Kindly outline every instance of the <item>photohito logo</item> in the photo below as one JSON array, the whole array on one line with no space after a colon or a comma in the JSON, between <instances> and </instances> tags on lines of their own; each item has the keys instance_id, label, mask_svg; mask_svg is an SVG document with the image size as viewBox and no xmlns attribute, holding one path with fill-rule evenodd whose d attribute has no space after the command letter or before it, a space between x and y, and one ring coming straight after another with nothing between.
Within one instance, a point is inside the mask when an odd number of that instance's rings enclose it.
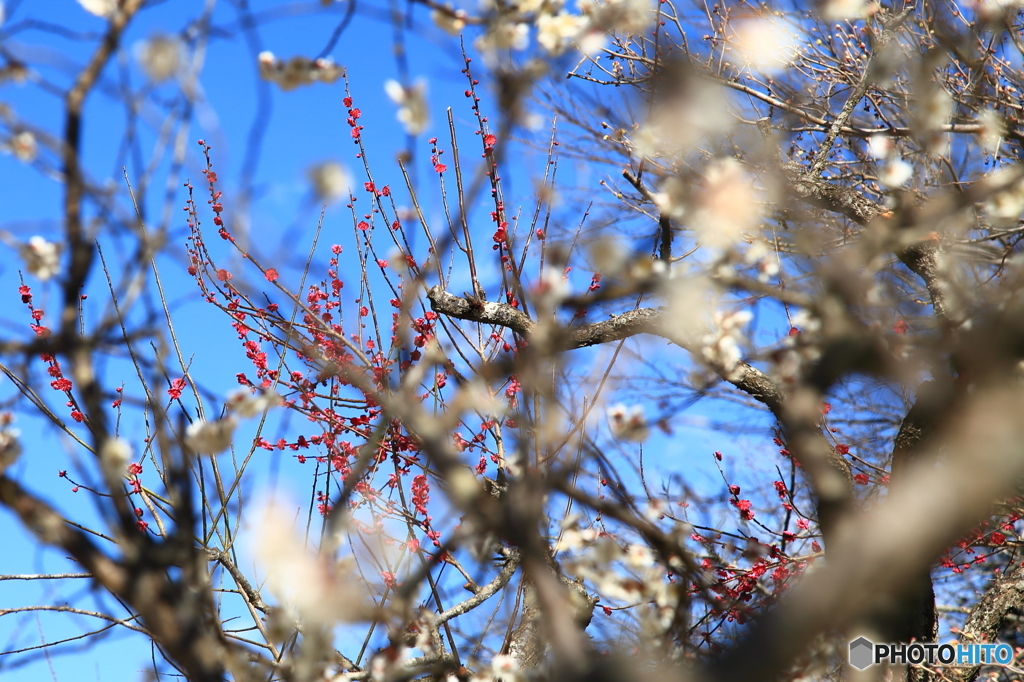
<instances>
[{"instance_id":1,"label":"photohito logo","mask_svg":"<svg viewBox=\"0 0 1024 682\"><path fill-rule=\"evenodd\" d=\"M948 644L926 643L898 644L876 644L862 636L849 643L849 663L860 671L887 660L893 664L901 664L988 665L1008 665L1013 657L1013 649L1007 644Z\"/></svg>"}]
</instances>

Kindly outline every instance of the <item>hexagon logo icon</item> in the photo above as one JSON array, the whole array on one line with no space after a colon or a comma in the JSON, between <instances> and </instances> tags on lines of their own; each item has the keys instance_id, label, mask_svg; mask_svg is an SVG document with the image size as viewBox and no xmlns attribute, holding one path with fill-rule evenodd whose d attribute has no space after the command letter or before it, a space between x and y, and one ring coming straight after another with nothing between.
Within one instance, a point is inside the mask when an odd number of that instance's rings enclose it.
<instances>
[{"instance_id":1,"label":"hexagon logo icon","mask_svg":"<svg viewBox=\"0 0 1024 682\"><path fill-rule=\"evenodd\" d=\"M873 664L873 644L864 637L860 637L850 643L849 661L852 666L859 670L863 670Z\"/></svg>"}]
</instances>

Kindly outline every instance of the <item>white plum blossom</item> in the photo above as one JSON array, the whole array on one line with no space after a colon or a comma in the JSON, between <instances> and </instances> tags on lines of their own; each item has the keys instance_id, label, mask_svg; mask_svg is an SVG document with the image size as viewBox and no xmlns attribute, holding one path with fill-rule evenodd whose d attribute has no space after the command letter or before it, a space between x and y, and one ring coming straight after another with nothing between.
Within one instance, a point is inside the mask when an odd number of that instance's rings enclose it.
<instances>
[{"instance_id":1,"label":"white plum blossom","mask_svg":"<svg viewBox=\"0 0 1024 682\"><path fill-rule=\"evenodd\" d=\"M1019 185L1008 190L997 193L987 198L984 204L987 214L990 218L1000 220L1017 220L1024 211L1024 185Z\"/></svg>"},{"instance_id":2,"label":"white plum blossom","mask_svg":"<svg viewBox=\"0 0 1024 682\"><path fill-rule=\"evenodd\" d=\"M653 196L654 202L661 213L677 220L682 220L686 212L685 208L687 200L687 185L683 179L677 175L671 175L661 183L660 191Z\"/></svg>"},{"instance_id":3,"label":"white plum blossom","mask_svg":"<svg viewBox=\"0 0 1024 682\"><path fill-rule=\"evenodd\" d=\"M344 73L344 69L328 58L321 58L313 60L306 57L296 56L285 62L279 59L270 51L263 51L258 56L259 75L265 80L275 83L284 91L290 91L302 85L307 85L317 82L332 83L339 79Z\"/></svg>"},{"instance_id":4,"label":"white plum blossom","mask_svg":"<svg viewBox=\"0 0 1024 682\"><path fill-rule=\"evenodd\" d=\"M280 395L272 391L260 392L254 395L249 388L239 388L230 395L227 402L227 408L242 418L250 418L261 414L265 411L282 404L282 399Z\"/></svg>"},{"instance_id":5,"label":"white plum blossom","mask_svg":"<svg viewBox=\"0 0 1024 682\"><path fill-rule=\"evenodd\" d=\"M884 166L879 176L879 181L888 188L896 188L902 186L913 174L913 167L907 162L900 159L893 159Z\"/></svg>"},{"instance_id":6,"label":"white plum blossom","mask_svg":"<svg viewBox=\"0 0 1024 682\"><path fill-rule=\"evenodd\" d=\"M415 85L407 87L394 80L388 80L385 84L385 90L390 99L399 106L397 117L410 135L419 135L425 131L429 123L429 112L426 100L426 82L420 78Z\"/></svg>"},{"instance_id":7,"label":"white plum blossom","mask_svg":"<svg viewBox=\"0 0 1024 682\"><path fill-rule=\"evenodd\" d=\"M792 326L800 330L802 334L817 334L821 329L821 319L804 308L796 312L792 318Z\"/></svg>"},{"instance_id":8,"label":"white plum blossom","mask_svg":"<svg viewBox=\"0 0 1024 682\"><path fill-rule=\"evenodd\" d=\"M293 509L279 503L267 503L253 534L253 552L257 561L266 572L267 586L301 622L318 627L329 627L343 621L365 616L369 610L350 572L348 562L333 562L325 555L317 555L292 528Z\"/></svg>"},{"instance_id":9,"label":"white plum blossom","mask_svg":"<svg viewBox=\"0 0 1024 682\"><path fill-rule=\"evenodd\" d=\"M747 341L742 329L752 320L752 314L748 309L730 312L717 311L714 316L715 320L715 329L704 337L702 347L703 358L709 366L728 377L733 376L741 362L741 346Z\"/></svg>"},{"instance_id":10,"label":"white plum blossom","mask_svg":"<svg viewBox=\"0 0 1024 682\"><path fill-rule=\"evenodd\" d=\"M105 477L111 487L117 485L126 474L126 468L129 461L132 457L133 451L130 443L120 438L115 437L106 439L100 450L100 462Z\"/></svg>"},{"instance_id":11,"label":"white plum blossom","mask_svg":"<svg viewBox=\"0 0 1024 682\"><path fill-rule=\"evenodd\" d=\"M947 90L938 83L928 82L921 89L925 91L919 95L919 106L914 110L917 124L925 132L935 131L947 123L953 112L953 99Z\"/></svg>"},{"instance_id":12,"label":"white plum blossom","mask_svg":"<svg viewBox=\"0 0 1024 682\"><path fill-rule=\"evenodd\" d=\"M1007 132L1007 127L1005 121L999 113L991 109L987 109L978 114L978 120L982 127L979 137L982 145L988 153L993 154L997 152L1002 140L1005 136Z\"/></svg>"},{"instance_id":13,"label":"white plum blossom","mask_svg":"<svg viewBox=\"0 0 1024 682\"><path fill-rule=\"evenodd\" d=\"M136 49L136 57L149 79L157 84L177 74L181 64L181 44L176 38L161 35L157 35L138 45Z\"/></svg>"},{"instance_id":14,"label":"white plum blossom","mask_svg":"<svg viewBox=\"0 0 1024 682\"><path fill-rule=\"evenodd\" d=\"M729 105L721 86L709 80L695 76L688 76L680 81L676 90L656 104L647 121L628 138L637 157L661 158L678 156L687 152L705 136L727 132L732 124L732 118L728 115Z\"/></svg>"},{"instance_id":15,"label":"white plum blossom","mask_svg":"<svg viewBox=\"0 0 1024 682\"><path fill-rule=\"evenodd\" d=\"M451 471L447 478L448 489L453 500L462 505L468 505L481 494L482 488L479 481L474 474L467 469L459 467Z\"/></svg>"},{"instance_id":16,"label":"white plum blossom","mask_svg":"<svg viewBox=\"0 0 1024 682\"><path fill-rule=\"evenodd\" d=\"M35 136L31 131L23 130L11 136L7 144L3 145L3 149L12 154L21 161L29 163L35 160L38 154L38 144Z\"/></svg>"},{"instance_id":17,"label":"white plum blossom","mask_svg":"<svg viewBox=\"0 0 1024 682\"><path fill-rule=\"evenodd\" d=\"M59 272L60 258L62 247L60 243L50 242L40 236L34 236L26 243L19 245L19 254L30 273L42 281L48 280Z\"/></svg>"},{"instance_id":18,"label":"white plum blossom","mask_svg":"<svg viewBox=\"0 0 1024 682\"><path fill-rule=\"evenodd\" d=\"M561 54L569 44L582 32L586 29L587 23L586 18L580 15L575 15L563 10L557 14L543 13L538 16L536 23L538 33L537 40L550 54L555 55Z\"/></svg>"},{"instance_id":19,"label":"white plum blossom","mask_svg":"<svg viewBox=\"0 0 1024 682\"><path fill-rule=\"evenodd\" d=\"M597 566L605 567L622 558L624 553L618 542L609 536L606 535L601 537L594 543L592 552L588 554L587 558L594 562Z\"/></svg>"},{"instance_id":20,"label":"white plum blossom","mask_svg":"<svg viewBox=\"0 0 1024 682\"><path fill-rule=\"evenodd\" d=\"M439 8L435 9L431 12L431 18L434 24L450 35L457 36L461 34L466 25L466 11L459 9L454 9L449 5L445 5L444 9Z\"/></svg>"},{"instance_id":21,"label":"white plum blossom","mask_svg":"<svg viewBox=\"0 0 1024 682\"><path fill-rule=\"evenodd\" d=\"M345 196L350 192L352 184L351 177L346 168L336 161L328 161L316 165L308 170L307 175L313 192L320 201L331 203Z\"/></svg>"},{"instance_id":22,"label":"white plum blossom","mask_svg":"<svg viewBox=\"0 0 1024 682\"><path fill-rule=\"evenodd\" d=\"M586 580L596 586L602 602L613 601L635 604L642 601L651 602L660 616L675 607L679 600L679 588L664 579L665 568L657 561L652 551L644 545L632 544L623 549L616 541L608 537L603 537L585 547L583 552L575 557L562 562L566 573ZM662 631L671 621L671 613L662 625ZM616 562L621 562L621 566L615 566Z\"/></svg>"},{"instance_id":23,"label":"white plum blossom","mask_svg":"<svg viewBox=\"0 0 1024 682\"><path fill-rule=\"evenodd\" d=\"M16 462L22 451L22 447L18 439L20 432L16 429L9 428L14 418L12 414L8 413L0 413L0 474Z\"/></svg>"},{"instance_id":24,"label":"white plum blossom","mask_svg":"<svg viewBox=\"0 0 1024 682\"><path fill-rule=\"evenodd\" d=\"M655 564L655 558L650 548L644 545L633 543L626 548L625 555L625 564L633 568L639 569L651 567Z\"/></svg>"},{"instance_id":25,"label":"white plum blossom","mask_svg":"<svg viewBox=\"0 0 1024 682\"><path fill-rule=\"evenodd\" d=\"M707 277L699 276L674 278L663 287L663 293L667 301L667 320L670 324L674 334L678 336L682 343L692 345L701 343L716 310L715 304L716 294L714 286Z\"/></svg>"},{"instance_id":26,"label":"white plum blossom","mask_svg":"<svg viewBox=\"0 0 1024 682\"><path fill-rule=\"evenodd\" d=\"M185 442L196 453L212 455L217 454L229 448L232 442L234 431L238 423L234 416L214 421L197 420L187 427Z\"/></svg>"},{"instance_id":27,"label":"white plum blossom","mask_svg":"<svg viewBox=\"0 0 1024 682\"><path fill-rule=\"evenodd\" d=\"M657 521L661 519L666 512L666 505L662 500L656 499L650 499L644 510L644 515L648 520Z\"/></svg>"},{"instance_id":28,"label":"white plum blossom","mask_svg":"<svg viewBox=\"0 0 1024 682\"><path fill-rule=\"evenodd\" d=\"M564 551L574 551L579 550L593 543L598 537L598 532L593 528L579 529L578 524L579 518L570 518L562 523L562 530L554 548L555 552Z\"/></svg>"},{"instance_id":29,"label":"white plum blossom","mask_svg":"<svg viewBox=\"0 0 1024 682\"><path fill-rule=\"evenodd\" d=\"M1008 12L1016 12L1022 4L1021 0L981 0L977 5L979 18L983 21L991 23L1002 21Z\"/></svg>"},{"instance_id":30,"label":"white plum blossom","mask_svg":"<svg viewBox=\"0 0 1024 682\"><path fill-rule=\"evenodd\" d=\"M654 17L654 7L651 0L578 0L577 4L582 13L588 16L592 25L596 28L623 34L641 34L647 30L653 25Z\"/></svg>"},{"instance_id":31,"label":"white plum blossom","mask_svg":"<svg viewBox=\"0 0 1024 682\"><path fill-rule=\"evenodd\" d=\"M820 349L817 343L822 326L820 318L805 309L801 309L792 316L791 322L793 332L783 338L782 349L772 355L772 373L775 378L783 383L791 383L798 379L804 367L820 359Z\"/></svg>"},{"instance_id":32,"label":"white plum blossom","mask_svg":"<svg viewBox=\"0 0 1024 682\"><path fill-rule=\"evenodd\" d=\"M887 159L892 152L895 145L891 137L884 133L877 133L872 135L868 139L868 143L869 151L876 160L882 160Z\"/></svg>"},{"instance_id":33,"label":"white plum blossom","mask_svg":"<svg viewBox=\"0 0 1024 682\"><path fill-rule=\"evenodd\" d=\"M533 13L538 12L547 7L562 5L560 1L551 2L548 0L519 0L513 3L515 6L516 10L522 13Z\"/></svg>"},{"instance_id":34,"label":"white plum blossom","mask_svg":"<svg viewBox=\"0 0 1024 682\"><path fill-rule=\"evenodd\" d=\"M588 247L588 253L591 267L597 272L607 276L614 276L624 270L633 254L620 240L613 236L603 235L594 240Z\"/></svg>"},{"instance_id":35,"label":"white plum blossom","mask_svg":"<svg viewBox=\"0 0 1024 682\"><path fill-rule=\"evenodd\" d=\"M549 308L556 305L571 293L568 279L561 269L548 266L544 266L540 278L536 286L535 292L539 300L546 304Z\"/></svg>"},{"instance_id":36,"label":"white plum blossom","mask_svg":"<svg viewBox=\"0 0 1024 682\"><path fill-rule=\"evenodd\" d=\"M995 220L1017 220L1024 211L1024 182L1018 181L1002 191L990 193L984 203L985 211L988 217ZM1011 167L1000 170L989 177L988 182L995 185L1005 184L1009 178L1020 172L1017 168Z\"/></svg>"},{"instance_id":37,"label":"white plum blossom","mask_svg":"<svg viewBox=\"0 0 1024 682\"><path fill-rule=\"evenodd\" d=\"M777 252L770 248L766 242L762 240L755 240L743 255L744 262L755 266L758 271L758 280L765 282L779 274L779 260Z\"/></svg>"},{"instance_id":38,"label":"white plum blossom","mask_svg":"<svg viewBox=\"0 0 1024 682\"><path fill-rule=\"evenodd\" d=\"M776 73L787 67L796 57L798 53L797 42L789 28L774 20L762 18L741 21L736 24L733 45L743 61L744 65L766 74Z\"/></svg>"},{"instance_id":39,"label":"white plum blossom","mask_svg":"<svg viewBox=\"0 0 1024 682\"><path fill-rule=\"evenodd\" d=\"M826 0L820 8L821 17L828 21L865 19L879 10L878 0Z\"/></svg>"},{"instance_id":40,"label":"white plum blossom","mask_svg":"<svg viewBox=\"0 0 1024 682\"><path fill-rule=\"evenodd\" d=\"M370 668L370 678L372 682L385 682L388 676L389 669L393 666L389 664L389 658L382 654L378 654L371 659Z\"/></svg>"},{"instance_id":41,"label":"white plum blossom","mask_svg":"<svg viewBox=\"0 0 1024 682\"><path fill-rule=\"evenodd\" d=\"M187 427L185 441L189 448L199 454L215 455L229 448L232 444L235 430L238 425L238 418L252 418L282 404L283 400L276 392L268 391L253 394L250 389L240 388L228 396L226 407L230 415L214 421L198 419Z\"/></svg>"},{"instance_id":42,"label":"white plum blossom","mask_svg":"<svg viewBox=\"0 0 1024 682\"><path fill-rule=\"evenodd\" d=\"M109 18L117 9L118 4L117 0L78 0L79 4L88 12L96 16L105 18Z\"/></svg>"},{"instance_id":43,"label":"white plum blossom","mask_svg":"<svg viewBox=\"0 0 1024 682\"><path fill-rule=\"evenodd\" d=\"M418 628L416 638L412 648L420 650L424 656L429 656L434 653L433 638L433 632L435 629L433 622L433 613L424 609L421 613L420 621L417 625Z\"/></svg>"},{"instance_id":44,"label":"white plum blossom","mask_svg":"<svg viewBox=\"0 0 1024 682\"><path fill-rule=\"evenodd\" d=\"M609 426L613 436L623 440L638 442L644 442L649 437L649 429L643 406L638 404L628 408L620 403L607 408L607 415Z\"/></svg>"},{"instance_id":45,"label":"white plum blossom","mask_svg":"<svg viewBox=\"0 0 1024 682\"><path fill-rule=\"evenodd\" d=\"M525 50L529 44L529 27L526 23L513 21L503 18L491 22L486 33L476 40L475 46L478 50L485 53L492 53L498 50L512 49L517 50Z\"/></svg>"},{"instance_id":46,"label":"white plum blossom","mask_svg":"<svg viewBox=\"0 0 1024 682\"><path fill-rule=\"evenodd\" d=\"M750 179L739 162L730 157L711 164L707 170L706 185L701 192L697 193L691 224L702 246L722 250L728 249L740 241L744 233L756 227L761 216L759 205Z\"/></svg>"},{"instance_id":47,"label":"white plum blossom","mask_svg":"<svg viewBox=\"0 0 1024 682\"><path fill-rule=\"evenodd\" d=\"M511 682L519 677L521 672L517 660L511 656L506 654L499 654L492 659L491 666L492 673L495 678L503 679L507 682Z\"/></svg>"}]
</instances>

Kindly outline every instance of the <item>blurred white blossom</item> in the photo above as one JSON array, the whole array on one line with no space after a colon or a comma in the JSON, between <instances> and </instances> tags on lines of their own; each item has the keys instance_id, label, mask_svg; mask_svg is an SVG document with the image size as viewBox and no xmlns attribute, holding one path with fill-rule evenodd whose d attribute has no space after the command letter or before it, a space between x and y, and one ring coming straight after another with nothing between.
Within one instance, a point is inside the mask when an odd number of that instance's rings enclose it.
<instances>
[{"instance_id":1,"label":"blurred white blossom","mask_svg":"<svg viewBox=\"0 0 1024 682\"><path fill-rule=\"evenodd\" d=\"M679 175L671 175L663 181L659 192L654 195L653 199L660 212L680 221L685 215L685 207L687 199L687 185Z\"/></svg>"},{"instance_id":2,"label":"blurred white blossom","mask_svg":"<svg viewBox=\"0 0 1024 682\"><path fill-rule=\"evenodd\" d=\"M100 461L103 472L109 485L113 486L121 480L127 473L126 467L132 456L133 451L130 443L120 438L107 438L100 449Z\"/></svg>"},{"instance_id":3,"label":"blurred white blossom","mask_svg":"<svg viewBox=\"0 0 1024 682\"><path fill-rule=\"evenodd\" d=\"M644 442L649 437L649 429L643 406L638 404L628 408L622 403L607 408L607 416L610 429L613 436L623 440L638 442Z\"/></svg>"},{"instance_id":4,"label":"blurred white blossom","mask_svg":"<svg viewBox=\"0 0 1024 682\"><path fill-rule=\"evenodd\" d=\"M806 367L816 362L820 357L820 332L822 327L821 318L802 308L791 317L791 331L782 341L783 348L772 354L772 377L783 384L791 384L799 379Z\"/></svg>"},{"instance_id":5,"label":"blurred white blossom","mask_svg":"<svg viewBox=\"0 0 1024 682\"><path fill-rule=\"evenodd\" d=\"M30 131L24 130L13 135L4 147L5 150L12 154L21 161L28 162L34 161L38 154L38 145L35 135Z\"/></svg>"},{"instance_id":6,"label":"blurred white blossom","mask_svg":"<svg viewBox=\"0 0 1024 682\"><path fill-rule=\"evenodd\" d=\"M597 540L598 534L594 528L578 529L574 523L571 527L564 528L554 548L555 552L564 551L577 551L587 546Z\"/></svg>"},{"instance_id":7,"label":"blurred white blossom","mask_svg":"<svg viewBox=\"0 0 1024 682\"><path fill-rule=\"evenodd\" d=\"M821 7L821 17L828 21L864 19L878 11L880 7L877 0L826 0Z\"/></svg>"},{"instance_id":8,"label":"blurred white blossom","mask_svg":"<svg viewBox=\"0 0 1024 682\"><path fill-rule=\"evenodd\" d=\"M227 408L242 418L250 418L261 414L265 411L282 404L282 397L274 391L259 392L254 395L250 389L242 387L228 395Z\"/></svg>"},{"instance_id":9,"label":"blurred white blossom","mask_svg":"<svg viewBox=\"0 0 1024 682\"><path fill-rule=\"evenodd\" d=\"M512 3L518 12L525 13L535 13L547 8L549 9L553 7L556 9L562 4L560 0L518 0Z\"/></svg>"},{"instance_id":10,"label":"blurred white blossom","mask_svg":"<svg viewBox=\"0 0 1024 682\"><path fill-rule=\"evenodd\" d=\"M358 589L349 568L350 562L335 562L326 555L319 556L309 548L300 535L296 534L292 526L293 509L281 504L271 502L266 505L254 529L253 537L255 558L266 572L267 585L276 597L304 623L316 627L329 627L339 622L354 619L369 614L369 609L363 598L365 590Z\"/></svg>"},{"instance_id":11,"label":"blurred white blossom","mask_svg":"<svg viewBox=\"0 0 1024 682\"><path fill-rule=\"evenodd\" d=\"M730 157L710 164L707 173L705 187L696 196L696 202L690 223L702 245L714 249L726 249L739 242L744 233L756 227L761 216L759 204L750 179L739 162Z\"/></svg>"},{"instance_id":12,"label":"blurred white blossom","mask_svg":"<svg viewBox=\"0 0 1024 682\"><path fill-rule=\"evenodd\" d=\"M98 17L108 18L116 11L118 3L117 0L78 0L79 4L88 12Z\"/></svg>"},{"instance_id":13,"label":"blurred white blossom","mask_svg":"<svg viewBox=\"0 0 1024 682\"><path fill-rule=\"evenodd\" d=\"M331 202L338 200L350 192L352 182L351 177L345 168L339 163L335 161L328 161L316 165L309 169L307 173L313 192L320 201Z\"/></svg>"},{"instance_id":14,"label":"blurred white blossom","mask_svg":"<svg viewBox=\"0 0 1024 682\"><path fill-rule=\"evenodd\" d=\"M915 84L916 106L912 109L914 133L922 142L929 154L940 154L950 138L942 130L953 114L953 99L941 83L933 81L931 71L922 68L923 73L918 75Z\"/></svg>"},{"instance_id":15,"label":"blurred white blossom","mask_svg":"<svg viewBox=\"0 0 1024 682\"><path fill-rule=\"evenodd\" d=\"M707 277L694 276L677 278L665 284L662 292L667 302L667 311L666 320L671 326L671 330L677 335L681 343L691 345L700 343L713 319L716 295L714 287Z\"/></svg>"},{"instance_id":16,"label":"blurred white blossom","mask_svg":"<svg viewBox=\"0 0 1024 682\"><path fill-rule=\"evenodd\" d=\"M431 14L431 18L435 25L442 29L450 35L457 36L463 31L466 25L465 18L466 14L464 10L457 10L451 9L450 5L446 5L446 10L434 9Z\"/></svg>"},{"instance_id":17,"label":"blurred white blossom","mask_svg":"<svg viewBox=\"0 0 1024 682\"><path fill-rule=\"evenodd\" d=\"M1024 212L1024 181L1018 181L1005 190L991 193L984 202L985 212L989 218L997 220L1018 220ZM1010 177L1020 172L1020 167L1010 167L1001 170L991 176L987 181L991 184L999 185L1006 183Z\"/></svg>"},{"instance_id":18,"label":"blurred white blossom","mask_svg":"<svg viewBox=\"0 0 1024 682\"><path fill-rule=\"evenodd\" d=\"M731 379L741 364L741 346L746 343L746 339L743 328L752 320L752 313L748 310L716 311L714 315L715 327L703 338L702 351L703 358L713 369Z\"/></svg>"},{"instance_id":19,"label":"blurred white blossom","mask_svg":"<svg viewBox=\"0 0 1024 682\"><path fill-rule=\"evenodd\" d=\"M644 545L634 543L627 546L625 553L625 564L633 568L639 569L651 567L655 564L655 559L653 553L650 548Z\"/></svg>"},{"instance_id":20,"label":"blurred white blossom","mask_svg":"<svg viewBox=\"0 0 1024 682\"><path fill-rule=\"evenodd\" d=\"M577 4L582 13L588 16L592 24L597 28L623 34L641 34L653 26L654 16L652 0L578 0Z\"/></svg>"},{"instance_id":21,"label":"blurred white blossom","mask_svg":"<svg viewBox=\"0 0 1024 682\"><path fill-rule=\"evenodd\" d=\"M987 109L978 114L978 120L982 128L979 134L979 138L986 152L993 154L997 152L1002 140L1007 132L1007 127L1005 121L999 113L991 109Z\"/></svg>"},{"instance_id":22,"label":"blurred white blossom","mask_svg":"<svg viewBox=\"0 0 1024 682\"><path fill-rule=\"evenodd\" d=\"M181 44L177 39L163 35L157 35L138 45L136 49L136 57L149 79L154 82L159 83L176 75L181 64Z\"/></svg>"},{"instance_id":23,"label":"blurred white blossom","mask_svg":"<svg viewBox=\"0 0 1024 682\"><path fill-rule=\"evenodd\" d=\"M648 119L631 137L634 153L639 157L662 158L676 156L689 151L705 135L727 132L732 126L728 103L720 85L693 75L681 78L675 89L655 106Z\"/></svg>"},{"instance_id":24,"label":"blurred white blossom","mask_svg":"<svg viewBox=\"0 0 1024 682\"><path fill-rule=\"evenodd\" d=\"M821 330L821 319L804 308L796 312L792 318L792 323L793 327L799 329L802 334L815 334Z\"/></svg>"},{"instance_id":25,"label":"blurred white blossom","mask_svg":"<svg viewBox=\"0 0 1024 682\"><path fill-rule=\"evenodd\" d=\"M540 300L544 302L549 308L557 305L566 297L570 294L570 289L568 280L561 269L549 266L545 266L542 271L539 281L536 286L535 292Z\"/></svg>"},{"instance_id":26,"label":"blurred white blossom","mask_svg":"<svg viewBox=\"0 0 1024 682\"><path fill-rule=\"evenodd\" d=\"M434 613L423 609L421 613L420 621L416 624L417 630L416 638L411 648L420 650L424 656L429 656L435 653L433 642L433 634L436 630L434 623Z\"/></svg>"},{"instance_id":27,"label":"blurred white blossom","mask_svg":"<svg viewBox=\"0 0 1024 682\"><path fill-rule=\"evenodd\" d=\"M892 152L894 147L894 143L891 137L884 133L878 133L871 135L868 139L868 143L869 151L875 160L883 160L889 157Z\"/></svg>"},{"instance_id":28,"label":"blurred white blossom","mask_svg":"<svg viewBox=\"0 0 1024 682\"><path fill-rule=\"evenodd\" d=\"M608 235L602 235L588 245L588 253L590 264L594 271L606 276L615 276L623 270L632 256L632 252L616 237Z\"/></svg>"},{"instance_id":29,"label":"blurred white blossom","mask_svg":"<svg viewBox=\"0 0 1024 682\"><path fill-rule=\"evenodd\" d=\"M521 673L518 662L512 656L505 654L498 654L492 659L491 666L491 670L494 677L500 679L505 680L505 682L512 682L520 677Z\"/></svg>"},{"instance_id":30,"label":"blurred white blossom","mask_svg":"<svg viewBox=\"0 0 1024 682\"><path fill-rule=\"evenodd\" d=\"M234 416L214 421L196 420L186 428L186 443L195 453L214 455L228 449L232 443L234 431L237 426L237 421Z\"/></svg>"},{"instance_id":31,"label":"blurred white blossom","mask_svg":"<svg viewBox=\"0 0 1024 682\"><path fill-rule=\"evenodd\" d=\"M394 80L388 80L385 84L385 90L390 99L399 106L397 117L410 135L419 135L425 131L429 123L429 113L426 98L426 82L421 79L414 85L407 87Z\"/></svg>"},{"instance_id":32,"label":"blurred white blossom","mask_svg":"<svg viewBox=\"0 0 1024 682\"><path fill-rule=\"evenodd\" d=\"M664 578L664 567L657 561L649 548L638 544L631 544L624 549L611 537L602 537L587 546L579 556L565 560L563 565L567 573L586 580L595 585L603 603L609 600L634 604L641 601L649 601L660 612L674 608L678 603L679 595L678 586L670 584ZM628 572L614 564L621 561ZM671 622L671 613L664 626Z\"/></svg>"},{"instance_id":33,"label":"blurred white blossom","mask_svg":"<svg viewBox=\"0 0 1024 682\"><path fill-rule=\"evenodd\" d=\"M576 39L580 52L588 56L598 56L601 51L607 45L607 33L603 30L594 28L592 25L588 30L583 31L578 35ZM616 63L613 63L613 69L617 68Z\"/></svg>"},{"instance_id":34,"label":"blurred white blossom","mask_svg":"<svg viewBox=\"0 0 1024 682\"><path fill-rule=\"evenodd\" d=\"M1008 13L1016 12L1022 4L1021 0L981 0L977 3L978 9L978 15L981 20L988 23L1002 22Z\"/></svg>"},{"instance_id":35,"label":"blurred white blossom","mask_svg":"<svg viewBox=\"0 0 1024 682\"><path fill-rule=\"evenodd\" d=\"M644 515L648 520L657 521L661 519L666 512L666 504L661 500L651 498L644 510Z\"/></svg>"},{"instance_id":36,"label":"blurred white blossom","mask_svg":"<svg viewBox=\"0 0 1024 682\"><path fill-rule=\"evenodd\" d=\"M913 167L907 162L900 159L893 159L886 164L879 175L879 181L888 188L896 188L902 186L906 181L910 179L913 173Z\"/></svg>"},{"instance_id":37,"label":"blurred white blossom","mask_svg":"<svg viewBox=\"0 0 1024 682\"><path fill-rule=\"evenodd\" d=\"M10 428L10 424L13 423L13 415L9 413L0 413L0 474L16 462L22 451L21 445L18 439L20 432L16 429Z\"/></svg>"},{"instance_id":38,"label":"blurred white blossom","mask_svg":"<svg viewBox=\"0 0 1024 682\"><path fill-rule=\"evenodd\" d=\"M290 91L302 85L307 85L317 82L332 83L339 79L344 73L344 69L328 58L323 58L312 60L306 57L296 56L285 62L275 57L272 52L265 51L258 54L259 73L263 79L277 84L283 91Z\"/></svg>"},{"instance_id":39,"label":"blurred white blossom","mask_svg":"<svg viewBox=\"0 0 1024 682\"><path fill-rule=\"evenodd\" d=\"M537 40L550 54L557 55L562 53L566 48L587 26L587 22L584 16L572 14L564 10L556 14L543 13L538 16L536 23L538 33Z\"/></svg>"},{"instance_id":40,"label":"blurred white blossom","mask_svg":"<svg viewBox=\"0 0 1024 682\"><path fill-rule=\"evenodd\" d=\"M486 33L476 40L475 45L478 50L485 53L492 53L498 50L512 49L517 50L524 50L529 44L529 26L525 23L512 21L504 18L499 18L489 24Z\"/></svg>"},{"instance_id":41,"label":"blurred white blossom","mask_svg":"<svg viewBox=\"0 0 1024 682\"><path fill-rule=\"evenodd\" d=\"M60 243L50 242L40 236L32 236L27 243L19 245L19 254L31 274L43 281L48 280L59 272L60 258L62 247Z\"/></svg>"},{"instance_id":42,"label":"blurred white blossom","mask_svg":"<svg viewBox=\"0 0 1024 682\"><path fill-rule=\"evenodd\" d=\"M762 240L755 240L746 251L743 256L743 261L756 267L758 271L758 280L766 282L776 276L779 272L779 260L777 252L768 246L766 242Z\"/></svg>"},{"instance_id":43,"label":"blurred white blossom","mask_svg":"<svg viewBox=\"0 0 1024 682\"><path fill-rule=\"evenodd\" d=\"M924 127L931 129L936 129L946 124L952 114L953 108L953 101L951 96L944 87L938 84L932 84L932 87L927 88L927 94L923 99L917 112Z\"/></svg>"},{"instance_id":44,"label":"blurred white blossom","mask_svg":"<svg viewBox=\"0 0 1024 682\"><path fill-rule=\"evenodd\" d=\"M1024 212L1024 185L1019 185L1011 189L994 194L987 198L984 205L988 216L993 219L1004 220L1018 220Z\"/></svg>"},{"instance_id":45,"label":"blurred white blossom","mask_svg":"<svg viewBox=\"0 0 1024 682\"><path fill-rule=\"evenodd\" d=\"M766 74L775 73L784 69L795 59L798 53L797 42L790 29L783 24L771 19L759 18L740 21L735 24L735 35L732 43L742 60L744 65Z\"/></svg>"},{"instance_id":46,"label":"blurred white blossom","mask_svg":"<svg viewBox=\"0 0 1024 682\"><path fill-rule=\"evenodd\" d=\"M457 467L450 472L447 478L448 491L453 499L459 504L468 506L472 501L478 497L483 490L478 479L470 470L461 467Z\"/></svg>"}]
</instances>

